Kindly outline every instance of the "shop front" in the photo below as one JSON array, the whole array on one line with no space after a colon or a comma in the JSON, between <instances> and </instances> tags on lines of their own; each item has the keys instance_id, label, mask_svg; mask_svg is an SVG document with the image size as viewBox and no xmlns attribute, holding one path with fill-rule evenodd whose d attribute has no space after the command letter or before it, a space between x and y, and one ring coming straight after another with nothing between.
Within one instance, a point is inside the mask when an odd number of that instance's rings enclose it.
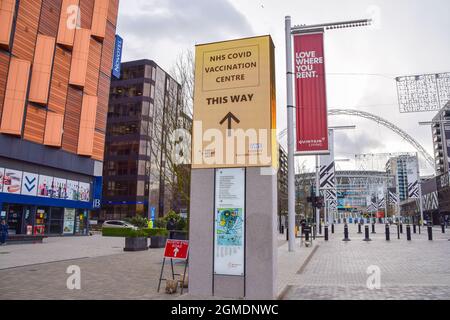
<instances>
[{"instance_id":1,"label":"shop front","mask_svg":"<svg viewBox=\"0 0 450 320\"><path fill-rule=\"evenodd\" d=\"M88 235L88 222L89 212L94 209L91 191L93 182L88 180L83 181L67 179L59 177L6 168L0 168L0 219L7 222L9 235L34 235L59 236Z\"/></svg>"},{"instance_id":2,"label":"shop front","mask_svg":"<svg viewBox=\"0 0 450 320\"><path fill-rule=\"evenodd\" d=\"M87 223L89 210L85 209L66 208L62 207L28 205L9 203L3 203L1 207L1 219L6 219L9 229L9 234L19 235L38 235L55 236L86 235L88 232Z\"/></svg>"}]
</instances>

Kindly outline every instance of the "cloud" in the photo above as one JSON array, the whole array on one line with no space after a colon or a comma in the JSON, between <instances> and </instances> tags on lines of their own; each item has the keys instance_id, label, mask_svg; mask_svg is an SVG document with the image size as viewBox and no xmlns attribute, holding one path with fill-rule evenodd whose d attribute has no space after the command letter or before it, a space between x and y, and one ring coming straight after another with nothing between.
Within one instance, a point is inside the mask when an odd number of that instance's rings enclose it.
<instances>
[{"instance_id":1,"label":"cloud","mask_svg":"<svg viewBox=\"0 0 450 320\"><path fill-rule=\"evenodd\" d=\"M335 136L335 143L336 157L347 156L350 154L355 155L355 154L374 153L374 151L385 148L386 146L381 140L371 137L368 133L364 132L359 132L351 136L341 131L340 134Z\"/></svg>"},{"instance_id":2,"label":"cloud","mask_svg":"<svg viewBox=\"0 0 450 320\"><path fill-rule=\"evenodd\" d=\"M182 0L127 0L121 2L118 31L125 39L124 60L143 59L152 59L166 67L174 60L180 51L191 48L197 43L203 43L253 35L253 31L245 16L238 11L226 0L192 0L188 1Z\"/></svg>"}]
</instances>

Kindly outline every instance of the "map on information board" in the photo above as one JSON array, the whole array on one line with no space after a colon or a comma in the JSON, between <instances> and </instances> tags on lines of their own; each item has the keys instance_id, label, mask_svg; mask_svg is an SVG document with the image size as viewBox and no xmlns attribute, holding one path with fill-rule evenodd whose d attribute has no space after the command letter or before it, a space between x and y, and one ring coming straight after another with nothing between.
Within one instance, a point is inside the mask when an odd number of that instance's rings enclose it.
<instances>
[{"instance_id":1,"label":"map on information board","mask_svg":"<svg viewBox=\"0 0 450 320\"><path fill-rule=\"evenodd\" d=\"M243 238L242 234L243 230L243 221L242 208L225 208L221 209L218 209L217 215L216 222L217 244L221 246L241 246Z\"/></svg>"}]
</instances>

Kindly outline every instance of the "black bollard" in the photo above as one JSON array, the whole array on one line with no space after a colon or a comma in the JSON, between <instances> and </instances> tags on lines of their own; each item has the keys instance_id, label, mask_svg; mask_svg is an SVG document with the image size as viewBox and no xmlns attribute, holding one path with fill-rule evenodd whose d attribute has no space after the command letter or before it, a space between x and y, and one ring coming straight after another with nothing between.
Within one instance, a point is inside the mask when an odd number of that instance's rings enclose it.
<instances>
[{"instance_id":1,"label":"black bollard","mask_svg":"<svg viewBox=\"0 0 450 320\"><path fill-rule=\"evenodd\" d=\"M428 240L432 241L433 240L432 231L432 225L428 225L427 227L428 235Z\"/></svg>"},{"instance_id":2,"label":"black bollard","mask_svg":"<svg viewBox=\"0 0 450 320\"><path fill-rule=\"evenodd\" d=\"M331 231L333 235L335 231L335 227L333 223L331 226Z\"/></svg>"},{"instance_id":3,"label":"black bollard","mask_svg":"<svg viewBox=\"0 0 450 320\"><path fill-rule=\"evenodd\" d=\"M421 226L419 223L418 228L419 234L421 234Z\"/></svg>"},{"instance_id":4,"label":"black bollard","mask_svg":"<svg viewBox=\"0 0 450 320\"><path fill-rule=\"evenodd\" d=\"M349 236L348 230L348 226L349 225L345 224L344 229L344 237L343 241L350 241Z\"/></svg>"},{"instance_id":5,"label":"black bollard","mask_svg":"<svg viewBox=\"0 0 450 320\"><path fill-rule=\"evenodd\" d=\"M400 239L400 225L401 224L397 223L397 231L398 239Z\"/></svg>"},{"instance_id":6,"label":"black bollard","mask_svg":"<svg viewBox=\"0 0 450 320\"><path fill-rule=\"evenodd\" d=\"M367 224L365 227L365 239L362 240L365 241L371 241L370 237L369 236L369 227Z\"/></svg>"},{"instance_id":7,"label":"black bollard","mask_svg":"<svg viewBox=\"0 0 450 320\"><path fill-rule=\"evenodd\" d=\"M309 242L310 238L309 240L310 236L309 231L311 229L307 228L304 232L305 236L305 241L308 242Z\"/></svg>"},{"instance_id":8,"label":"black bollard","mask_svg":"<svg viewBox=\"0 0 450 320\"><path fill-rule=\"evenodd\" d=\"M316 238L316 233L317 232L316 228L317 230L316 225L315 223L313 226L313 240L317 239Z\"/></svg>"},{"instance_id":9,"label":"black bollard","mask_svg":"<svg viewBox=\"0 0 450 320\"><path fill-rule=\"evenodd\" d=\"M319 223L319 233L321 236L322 232L322 225L323 224Z\"/></svg>"},{"instance_id":10,"label":"black bollard","mask_svg":"<svg viewBox=\"0 0 450 320\"><path fill-rule=\"evenodd\" d=\"M284 227L282 224L281 229L281 234L284 234Z\"/></svg>"},{"instance_id":11,"label":"black bollard","mask_svg":"<svg viewBox=\"0 0 450 320\"><path fill-rule=\"evenodd\" d=\"M407 238L408 239L406 240L411 241L411 228L409 224L406 226Z\"/></svg>"},{"instance_id":12,"label":"black bollard","mask_svg":"<svg viewBox=\"0 0 450 320\"><path fill-rule=\"evenodd\" d=\"M404 224L400 223L400 233L403 234L403 225Z\"/></svg>"},{"instance_id":13,"label":"black bollard","mask_svg":"<svg viewBox=\"0 0 450 320\"><path fill-rule=\"evenodd\" d=\"M372 226L372 234L376 234L375 227L375 223L373 223Z\"/></svg>"},{"instance_id":14,"label":"black bollard","mask_svg":"<svg viewBox=\"0 0 450 320\"><path fill-rule=\"evenodd\" d=\"M441 225L442 233L445 234L445 225L443 222Z\"/></svg>"},{"instance_id":15,"label":"black bollard","mask_svg":"<svg viewBox=\"0 0 450 320\"><path fill-rule=\"evenodd\" d=\"M325 241L328 241L329 239L328 229L328 225L327 224L324 228L324 235Z\"/></svg>"},{"instance_id":16,"label":"black bollard","mask_svg":"<svg viewBox=\"0 0 450 320\"><path fill-rule=\"evenodd\" d=\"M358 227L358 234L361 234L362 232L361 228L361 224L359 222Z\"/></svg>"},{"instance_id":17,"label":"black bollard","mask_svg":"<svg viewBox=\"0 0 450 320\"><path fill-rule=\"evenodd\" d=\"M286 241L289 241L289 229L290 228L286 227Z\"/></svg>"},{"instance_id":18,"label":"black bollard","mask_svg":"<svg viewBox=\"0 0 450 320\"><path fill-rule=\"evenodd\" d=\"M389 224L386 224L385 228L386 240L386 241L390 241L390 228Z\"/></svg>"},{"instance_id":19,"label":"black bollard","mask_svg":"<svg viewBox=\"0 0 450 320\"><path fill-rule=\"evenodd\" d=\"M416 234L416 229L417 229L415 224L413 224L413 233Z\"/></svg>"}]
</instances>

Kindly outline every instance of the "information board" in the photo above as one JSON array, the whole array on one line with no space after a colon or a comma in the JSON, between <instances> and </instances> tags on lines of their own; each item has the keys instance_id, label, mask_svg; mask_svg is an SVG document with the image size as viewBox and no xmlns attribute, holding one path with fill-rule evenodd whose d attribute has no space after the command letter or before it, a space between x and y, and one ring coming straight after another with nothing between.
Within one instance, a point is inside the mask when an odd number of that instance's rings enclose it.
<instances>
[{"instance_id":1,"label":"information board","mask_svg":"<svg viewBox=\"0 0 450 320\"><path fill-rule=\"evenodd\" d=\"M215 204L214 208L215 212L214 227L214 273L222 275L241 276L245 275L245 172L245 168L234 168L232 169L216 169L215 176Z\"/></svg>"}]
</instances>

